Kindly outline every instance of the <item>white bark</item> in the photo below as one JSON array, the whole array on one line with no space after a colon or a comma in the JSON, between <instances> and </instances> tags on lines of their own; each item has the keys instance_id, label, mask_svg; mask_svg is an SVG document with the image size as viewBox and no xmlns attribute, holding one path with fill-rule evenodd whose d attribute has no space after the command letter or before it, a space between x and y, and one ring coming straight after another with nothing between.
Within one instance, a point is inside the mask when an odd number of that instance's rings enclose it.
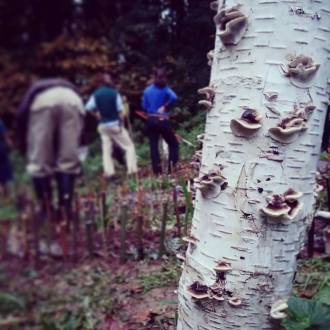
<instances>
[{"instance_id":1,"label":"white bark","mask_svg":"<svg viewBox=\"0 0 330 330\"><path fill-rule=\"evenodd\" d=\"M307 226L313 213L315 177L329 93L330 25L330 1L324 0L244 0L240 9L248 18L248 29L243 38L236 46L224 47L217 37L210 84L217 90L214 105L207 116L201 174L206 174L220 164L224 166L222 173L228 180L228 187L215 199L206 199L198 192L191 234L198 240L197 244L189 244L184 268L179 287L179 316L178 329L275 329L279 327L270 320L270 308L275 301L287 298L290 294L296 267L296 257L304 240ZM302 106L312 102L316 107L308 123L308 129L300 134L295 142L286 145L276 142L269 137L268 130L274 126L293 109L294 105ZM219 261L231 262L232 270L226 274L225 289L242 299L242 305L238 307L229 306L227 295L224 302L208 299L196 302L187 291L187 287L196 281L209 286L217 280L214 268ZM267 205L266 196L284 193L289 187L302 193L303 208L295 220L279 221L275 224L260 213L260 209ZM280 66L286 66L288 55L300 55L310 56L320 67L313 79L308 83L302 83L283 74ZM234 136L230 128L230 121L241 116L244 107L257 109L263 116L263 125L254 138L243 138ZM280 115L268 109L265 94L278 92L278 100L271 102ZM236 1L226 0L226 9L236 5ZM274 150L278 152L277 161L271 159ZM299 6L305 13L296 10Z\"/></svg>"}]
</instances>

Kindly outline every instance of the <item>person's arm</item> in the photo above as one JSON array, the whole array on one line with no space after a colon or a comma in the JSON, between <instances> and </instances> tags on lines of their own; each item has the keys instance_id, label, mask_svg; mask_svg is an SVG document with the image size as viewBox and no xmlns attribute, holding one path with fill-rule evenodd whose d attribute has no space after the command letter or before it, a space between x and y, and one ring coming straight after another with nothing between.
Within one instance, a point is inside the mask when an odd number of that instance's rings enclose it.
<instances>
[{"instance_id":1,"label":"person's arm","mask_svg":"<svg viewBox=\"0 0 330 330\"><path fill-rule=\"evenodd\" d=\"M85 105L85 108L86 112L90 113L99 120L100 120L100 116L98 112L96 101L96 100L93 94L89 99Z\"/></svg>"},{"instance_id":2,"label":"person's arm","mask_svg":"<svg viewBox=\"0 0 330 330\"><path fill-rule=\"evenodd\" d=\"M142 97L142 103L141 101L142 109L146 112L148 112L149 106L147 95L145 90Z\"/></svg>"},{"instance_id":3,"label":"person's arm","mask_svg":"<svg viewBox=\"0 0 330 330\"><path fill-rule=\"evenodd\" d=\"M177 102L178 98L177 94L170 88L168 88L168 101L165 105L166 108L170 108Z\"/></svg>"},{"instance_id":4,"label":"person's arm","mask_svg":"<svg viewBox=\"0 0 330 330\"><path fill-rule=\"evenodd\" d=\"M97 111L97 107L96 102L94 95L92 95L88 100L86 104L85 105L85 110L88 112L93 112Z\"/></svg>"},{"instance_id":5,"label":"person's arm","mask_svg":"<svg viewBox=\"0 0 330 330\"><path fill-rule=\"evenodd\" d=\"M171 108L176 102L178 98L176 93L170 88L168 86L167 92L167 96L168 100L167 101L158 111L160 113L164 113L168 112Z\"/></svg>"},{"instance_id":6,"label":"person's arm","mask_svg":"<svg viewBox=\"0 0 330 330\"><path fill-rule=\"evenodd\" d=\"M122 98L120 94L118 93L117 92L116 104L117 110L119 117L120 121L123 122L124 120L124 113L123 111L124 107Z\"/></svg>"}]
</instances>

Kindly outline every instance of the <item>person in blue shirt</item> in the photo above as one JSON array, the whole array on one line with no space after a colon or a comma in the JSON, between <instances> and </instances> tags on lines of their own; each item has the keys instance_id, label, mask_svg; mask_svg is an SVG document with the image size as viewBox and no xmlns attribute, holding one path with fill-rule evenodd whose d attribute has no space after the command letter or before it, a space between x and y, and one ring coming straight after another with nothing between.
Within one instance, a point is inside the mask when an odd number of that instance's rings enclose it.
<instances>
[{"instance_id":1,"label":"person in blue shirt","mask_svg":"<svg viewBox=\"0 0 330 330\"><path fill-rule=\"evenodd\" d=\"M153 83L146 88L143 93L142 106L144 110L148 115L146 126L146 130L149 140L153 172L157 175L162 173L160 157L158 146L160 136L165 140L169 147L169 161L168 170L170 174L174 170L179 158L179 144L175 134L170 125L169 114L173 106L177 101L178 98L176 94L167 84L167 74L165 68L155 68L153 75Z\"/></svg>"},{"instance_id":2,"label":"person in blue shirt","mask_svg":"<svg viewBox=\"0 0 330 330\"><path fill-rule=\"evenodd\" d=\"M5 195L6 196L9 194L8 185L9 182L13 180L13 174L11 164L9 158L8 139L6 135L6 128L2 120L0 118L0 189L0 193Z\"/></svg>"},{"instance_id":3,"label":"person in blue shirt","mask_svg":"<svg viewBox=\"0 0 330 330\"><path fill-rule=\"evenodd\" d=\"M137 160L134 143L130 137L128 132L122 123L123 121L123 104L121 96L113 86L113 81L111 76L108 72L101 75L101 85L91 96L85 106L86 111L95 112L99 120L98 130L100 134L102 142L104 176L109 179L114 178L115 172L114 161L112 157L113 145L113 141L125 152L127 169L128 174L133 174L137 172Z\"/></svg>"}]
</instances>

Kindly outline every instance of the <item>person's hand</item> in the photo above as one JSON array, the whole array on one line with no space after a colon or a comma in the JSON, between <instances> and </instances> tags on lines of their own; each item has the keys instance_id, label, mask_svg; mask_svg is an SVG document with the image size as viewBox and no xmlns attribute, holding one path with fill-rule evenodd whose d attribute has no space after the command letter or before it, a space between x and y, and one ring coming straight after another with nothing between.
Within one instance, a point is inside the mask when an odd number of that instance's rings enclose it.
<instances>
[{"instance_id":1,"label":"person's hand","mask_svg":"<svg viewBox=\"0 0 330 330\"><path fill-rule=\"evenodd\" d=\"M157 112L158 113L162 114L166 112L166 108L167 107L163 106L159 108Z\"/></svg>"}]
</instances>

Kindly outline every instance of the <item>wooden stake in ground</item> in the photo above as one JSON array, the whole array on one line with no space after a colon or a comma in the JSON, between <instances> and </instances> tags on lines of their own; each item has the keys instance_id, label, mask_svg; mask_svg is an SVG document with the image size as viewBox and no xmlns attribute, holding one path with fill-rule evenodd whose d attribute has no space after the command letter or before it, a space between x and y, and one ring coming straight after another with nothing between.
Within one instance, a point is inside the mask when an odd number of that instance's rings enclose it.
<instances>
[{"instance_id":1,"label":"wooden stake in ground","mask_svg":"<svg viewBox=\"0 0 330 330\"><path fill-rule=\"evenodd\" d=\"M121 210L120 213L120 256L120 260L123 264L126 260L126 233L127 213L127 205L123 205Z\"/></svg>"},{"instance_id":2,"label":"wooden stake in ground","mask_svg":"<svg viewBox=\"0 0 330 330\"><path fill-rule=\"evenodd\" d=\"M143 191L144 190L140 189L138 178L139 177L136 178L137 182L137 194L136 219L136 223L137 235L138 243L137 241L138 247L137 246L138 256L138 260L143 260L144 258L143 234L144 220L143 211L142 206L143 208Z\"/></svg>"},{"instance_id":3,"label":"wooden stake in ground","mask_svg":"<svg viewBox=\"0 0 330 330\"><path fill-rule=\"evenodd\" d=\"M37 267L38 267L40 258L39 242L40 220L40 211L36 212L35 210L35 206L33 204L32 209L32 219L31 223L33 235L33 240L34 250L35 256L34 254L35 259L34 259L36 266Z\"/></svg>"},{"instance_id":4,"label":"wooden stake in ground","mask_svg":"<svg viewBox=\"0 0 330 330\"><path fill-rule=\"evenodd\" d=\"M165 201L163 205L162 215L161 224L160 240L159 253L158 257L161 258L166 252L165 244L166 234L166 226L168 218L168 201Z\"/></svg>"},{"instance_id":5,"label":"wooden stake in ground","mask_svg":"<svg viewBox=\"0 0 330 330\"><path fill-rule=\"evenodd\" d=\"M74 209L73 222L72 241L73 260L76 261L78 257L78 243L77 236L79 235L80 225L79 227L80 217L80 207L79 196L77 195L75 195L74 200Z\"/></svg>"},{"instance_id":6,"label":"wooden stake in ground","mask_svg":"<svg viewBox=\"0 0 330 330\"><path fill-rule=\"evenodd\" d=\"M180 215L178 211L178 201L177 186L176 186L174 187L173 188L173 197L174 209L176 217L176 218L177 235L180 239L181 235L181 222Z\"/></svg>"},{"instance_id":7,"label":"wooden stake in ground","mask_svg":"<svg viewBox=\"0 0 330 330\"><path fill-rule=\"evenodd\" d=\"M59 231L60 242L63 253L63 258L66 262L69 254L68 234L68 220L67 213L65 207L61 207L60 209L61 215L60 222L58 227Z\"/></svg>"},{"instance_id":8,"label":"wooden stake in ground","mask_svg":"<svg viewBox=\"0 0 330 330\"><path fill-rule=\"evenodd\" d=\"M107 213L106 200L106 193L104 192L102 192L99 196L100 217L101 222L102 238L102 243L104 251L106 254L107 255L108 254L107 247L107 224L106 217Z\"/></svg>"},{"instance_id":9,"label":"wooden stake in ground","mask_svg":"<svg viewBox=\"0 0 330 330\"><path fill-rule=\"evenodd\" d=\"M92 235L93 229L93 218L92 210L93 206L92 203L93 203L89 198L86 202L85 215L85 228L86 238L87 250L90 257L93 258L94 256L94 250L93 233Z\"/></svg>"},{"instance_id":10,"label":"wooden stake in ground","mask_svg":"<svg viewBox=\"0 0 330 330\"><path fill-rule=\"evenodd\" d=\"M50 254L51 245L52 239L52 225L53 219L52 215L51 204L48 194L45 194L44 197L44 203L46 207L46 233L47 249L47 253Z\"/></svg>"},{"instance_id":11,"label":"wooden stake in ground","mask_svg":"<svg viewBox=\"0 0 330 330\"><path fill-rule=\"evenodd\" d=\"M143 235L143 224L144 220L143 215L138 215L136 219L137 225L137 236L138 240L137 244L138 260L143 260L144 258L144 254Z\"/></svg>"}]
</instances>

